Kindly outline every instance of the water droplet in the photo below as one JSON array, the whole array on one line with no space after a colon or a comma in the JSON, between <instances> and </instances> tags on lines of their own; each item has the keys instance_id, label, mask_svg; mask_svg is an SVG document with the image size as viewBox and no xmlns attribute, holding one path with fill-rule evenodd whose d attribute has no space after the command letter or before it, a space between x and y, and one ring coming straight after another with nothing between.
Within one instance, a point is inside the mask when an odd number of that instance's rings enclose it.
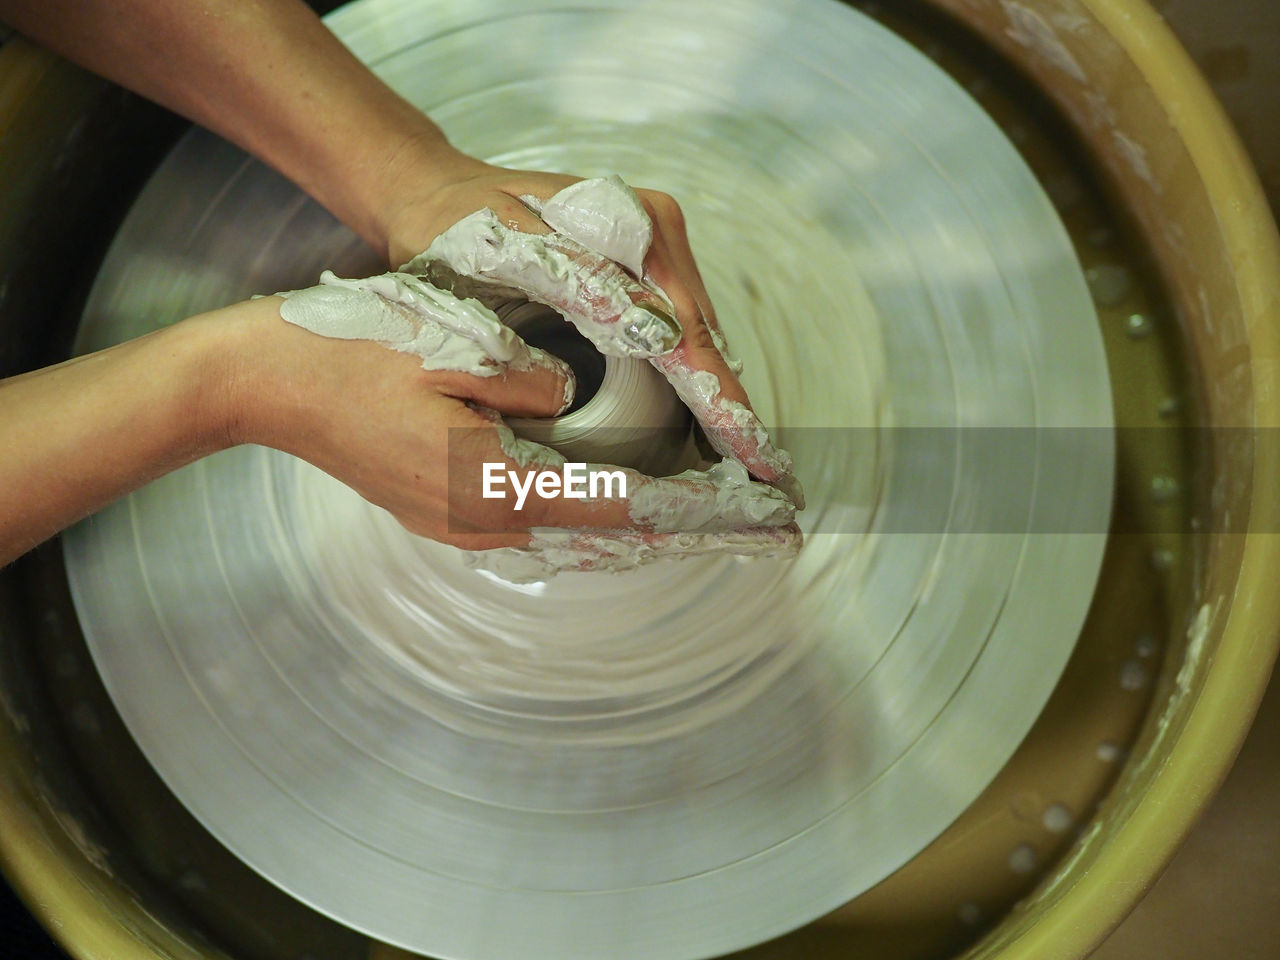
<instances>
[{"instance_id":1,"label":"water droplet","mask_svg":"<svg viewBox=\"0 0 1280 960\"><path fill-rule=\"evenodd\" d=\"M1129 660L1122 666L1119 679L1120 685L1125 691L1135 691L1143 689L1148 683L1148 673L1143 664L1136 660Z\"/></svg>"},{"instance_id":2,"label":"water droplet","mask_svg":"<svg viewBox=\"0 0 1280 960\"><path fill-rule=\"evenodd\" d=\"M1125 322L1125 326L1126 332L1131 339L1142 339L1150 335L1152 331L1152 326L1149 320L1145 315L1135 313L1128 316Z\"/></svg>"},{"instance_id":3,"label":"water droplet","mask_svg":"<svg viewBox=\"0 0 1280 960\"><path fill-rule=\"evenodd\" d=\"M1159 648L1159 645L1154 637L1149 634L1140 634L1135 642L1134 651L1137 656L1141 658L1149 658L1155 655Z\"/></svg>"},{"instance_id":4,"label":"water droplet","mask_svg":"<svg viewBox=\"0 0 1280 960\"><path fill-rule=\"evenodd\" d=\"M1151 566L1157 571L1162 572L1166 572L1172 569L1176 559L1172 551L1164 548L1160 548L1152 551L1150 558Z\"/></svg>"},{"instance_id":5,"label":"water droplet","mask_svg":"<svg viewBox=\"0 0 1280 960\"><path fill-rule=\"evenodd\" d=\"M1027 874L1034 870L1038 859L1035 849L1030 844L1022 844L1015 848L1009 856L1008 864L1011 871L1018 874Z\"/></svg>"},{"instance_id":6,"label":"water droplet","mask_svg":"<svg viewBox=\"0 0 1280 960\"><path fill-rule=\"evenodd\" d=\"M1165 475L1157 475L1152 478L1151 483L1152 496L1156 503L1167 503L1175 499L1180 491L1180 484L1176 478Z\"/></svg>"},{"instance_id":7,"label":"water droplet","mask_svg":"<svg viewBox=\"0 0 1280 960\"><path fill-rule=\"evenodd\" d=\"M1117 744L1111 741L1101 741L1096 748L1096 755L1099 760L1108 763L1116 762L1122 756L1122 750Z\"/></svg>"},{"instance_id":8,"label":"water droplet","mask_svg":"<svg viewBox=\"0 0 1280 960\"><path fill-rule=\"evenodd\" d=\"M1121 303L1129 294L1132 284L1129 272L1123 265L1100 265L1086 270L1085 276L1095 302L1102 307L1114 307Z\"/></svg>"},{"instance_id":9,"label":"water droplet","mask_svg":"<svg viewBox=\"0 0 1280 960\"><path fill-rule=\"evenodd\" d=\"M1062 833L1069 829L1074 823L1074 817L1068 807L1064 804L1059 802L1051 805L1045 809L1042 820L1045 829L1053 833Z\"/></svg>"},{"instance_id":10,"label":"water droplet","mask_svg":"<svg viewBox=\"0 0 1280 960\"><path fill-rule=\"evenodd\" d=\"M966 902L960 906L957 912L958 919L967 926L976 926L981 922L982 916L982 912L980 908L976 903L970 902Z\"/></svg>"}]
</instances>

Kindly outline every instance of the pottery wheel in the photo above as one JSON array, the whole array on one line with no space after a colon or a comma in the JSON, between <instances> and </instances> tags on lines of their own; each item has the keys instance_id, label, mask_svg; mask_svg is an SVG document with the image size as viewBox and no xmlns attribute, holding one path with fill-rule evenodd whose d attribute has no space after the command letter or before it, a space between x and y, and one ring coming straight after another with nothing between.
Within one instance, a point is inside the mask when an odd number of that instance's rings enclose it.
<instances>
[{"instance_id":1,"label":"pottery wheel","mask_svg":"<svg viewBox=\"0 0 1280 960\"><path fill-rule=\"evenodd\" d=\"M346 488L293 458L257 447L234 449L165 477L67 534L68 571L88 644L130 732L177 796L233 853L301 901L377 938L435 956L473 960L703 957L760 941L810 921L870 887L914 856L971 802L1018 747L1066 663L1093 593L1108 524L1112 473L1110 392L1097 319L1071 245L1046 196L996 125L929 59L856 11L828 0L690 3L362 0L329 18L344 40L468 151L509 166L607 174L672 192L685 208L694 249L757 408L795 458L809 496L806 548L796 561L702 558L616 575L570 574L519 588L466 567L455 549L412 537ZM91 350L247 295L310 285L325 266L350 276L380 269L368 250L293 187L209 134L193 130L154 175L111 247L86 307L80 347Z\"/></svg>"}]
</instances>

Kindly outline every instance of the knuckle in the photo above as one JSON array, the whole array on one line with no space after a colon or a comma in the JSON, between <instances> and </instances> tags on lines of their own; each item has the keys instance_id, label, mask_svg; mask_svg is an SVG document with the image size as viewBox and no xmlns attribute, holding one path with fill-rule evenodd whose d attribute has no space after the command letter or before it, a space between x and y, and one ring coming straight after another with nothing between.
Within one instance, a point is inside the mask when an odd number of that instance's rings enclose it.
<instances>
[{"instance_id":1,"label":"knuckle","mask_svg":"<svg viewBox=\"0 0 1280 960\"><path fill-rule=\"evenodd\" d=\"M685 222L684 214L678 202L672 195L661 191L653 190L638 191L643 206L654 221L668 227L683 229Z\"/></svg>"},{"instance_id":2,"label":"knuckle","mask_svg":"<svg viewBox=\"0 0 1280 960\"><path fill-rule=\"evenodd\" d=\"M704 348L715 351L714 342L710 329L704 320L701 313L695 306L691 314L693 322L685 324L686 334L686 341L691 347Z\"/></svg>"},{"instance_id":3,"label":"knuckle","mask_svg":"<svg viewBox=\"0 0 1280 960\"><path fill-rule=\"evenodd\" d=\"M470 533L504 533L520 529L522 524L509 501L500 499L477 499L467 505L464 511L463 524L470 528Z\"/></svg>"},{"instance_id":4,"label":"knuckle","mask_svg":"<svg viewBox=\"0 0 1280 960\"><path fill-rule=\"evenodd\" d=\"M686 343L710 343L710 335L704 322L700 307L695 297L683 286L675 284L668 284L663 289L675 313L676 318L684 332Z\"/></svg>"},{"instance_id":5,"label":"knuckle","mask_svg":"<svg viewBox=\"0 0 1280 960\"><path fill-rule=\"evenodd\" d=\"M685 228L685 217L682 209L677 201L670 194L659 193L656 197L655 207L661 220L667 227L683 232Z\"/></svg>"}]
</instances>

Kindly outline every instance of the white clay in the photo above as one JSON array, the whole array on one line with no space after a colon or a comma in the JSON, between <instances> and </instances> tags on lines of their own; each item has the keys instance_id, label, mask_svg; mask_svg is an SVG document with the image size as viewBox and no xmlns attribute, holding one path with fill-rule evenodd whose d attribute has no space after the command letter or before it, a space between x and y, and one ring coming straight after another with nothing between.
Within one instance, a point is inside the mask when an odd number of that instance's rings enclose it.
<instances>
[{"instance_id":1,"label":"white clay","mask_svg":"<svg viewBox=\"0 0 1280 960\"><path fill-rule=\"evenodd\" d=\"M674 477L657 479L633 485L629 510L632 520L657 532L700 533L726 531L741 527L774 526L789 523L794 519L795 507L780 490L751 479L745 467L736 461L727 458L706 470L688 470Z\"/></svg>"},{"instance_id":2,"label":"white clay","mask_svg":"<svg viewBox=\"0 0 1280 960\"><path fill-rule=\"evenodd\" d=\"M371 340L419 357L425 370L454 370L484 377L494 376L506 367L519 370L545 365L567 376L565 408L572 402L572 373L562 361L524 343L485 306L474 300L462 300L409 274L395 273L362 279L342 279L325 270L317 287L278 294L286 300L279 309L283 320L330 338Z\"/></svg>"},{"instance_id":3,"label":"white clay","mask_svg":"<svg viewBox=\"0 0 1280 960\"><path fill-rule=\"evenodd\" d=\"M613 264L583 272L581 262L597 262L591 252L622 263L639 276L652 236L652 224L634 192L618 177L580 181L541 204L533 197L521 198L561 234L543 237L508 229L486 208L458 222L398 272L347 281L326 270L318 287L283 294L282 318L326 337L373 340L422 358L423 368L457 370L488 377L507 367L526 369L534 364L566 369L561 361L525 344L491 308L506 309L513 298L536 301L561 312L605 355L622 358L647 358L668 374L677 395L702 421L721 424L753 439L762 462L785 479L775 487L755 481L714 433L708 435L725 460L713 466L651 481L630 469L630 519L651 533L635 534L540 530L529 548L489 552L467 562L505 577L543 579L565 569L627 570L663 557L725 552L749 556L782 556L798 550L799 536L790 525L803 498L791 477L791 458L773 445L759 418L744 405L723 397L717 376L663 357L680 338L673 320L631 302L636 291L650 291ZM565 458L554 449L515 435L496 410L473 408L496 428L501 452L518 466L544 468L561 465ZM712 341L732 365L725 343L717 330ZM566 382L565 407L572 401L572 374Z\"/></svg>"},{"instance_id":4,"label":"white clay","mask_svg":"<svg viewBox=\"0 0 1280 960\"><path fill-rule=\"evenodd\" d=\"M673 318L633 302L633 295L653 294L612 262L586 272L578 264L597 262L600 257L575 240L558 235L540 236L514 230L501 223L493 210L486 208L468 216L438 236L427 251L405 264L402 271L427 276L437 283L452 283L454 291L482 299L492 307L515 297L548 305L565 315L604 355L653 358L668 353L678 344L681 332Z\"/></svg>"},{"instance_id":5,"label":"white clay","mask_svg":"<svg viewBox=\"0 0 1280 960\"><path fill-rule=\"evenodd\" d=\"M465 563L470 568L485 571L511 583L522 584L545 581L563 572L620 572L635 569L656 561L725 554L753 558L787 558L795 556L799 548L799 539L782 528L708 533L669 534L657 537L621 534L594 534L589 536L572 531L535 528L529 548L507 548L474 552L465 555Z\"/></svg>"},{"instance_id":6,"label":"white clay","mask_svg":"<svg viewBox=\"0 0 1280 960\"><path fill-rule=\"evenodd\" d=\"M473 406L472 408L494 426L502 452L520 467L556 468L564 464L566 458L554 449L516 435L507 424L499 412L485 407Z\"/></svg>"},{"instance_id":7,"label":"white clay","mask_svg":"<svg viewBox=\"0 0 1280 960\"><path fill-rule=\"evenodd\" d=\"M559 233L606 257L623 265L637 278L643 276L645 258L653 238L653 225L636 192L618 176L582 180L560 191L541 206L540 215L543 221Z\"/></svg>"},{"instance_id":8,"label":"white clay","mask_svg":"<svg viewBox=\"0 0 1280 960\"><path fill-rule=\"evenodd\" d=\"M738 432L751 437L757 446L759 458L783 479L778 484L799 508L804 509L803 489L793 475L794 463L789 453L775 446L762 422L754 412L742 403L723 396L719 379L714 373L677 366L672 366L670 380L679 397L694 413L700 422L732 425ZM714 432L708 431L707 436L716 452L727 458L734 455Z\"/></svg>"}]
</instances>

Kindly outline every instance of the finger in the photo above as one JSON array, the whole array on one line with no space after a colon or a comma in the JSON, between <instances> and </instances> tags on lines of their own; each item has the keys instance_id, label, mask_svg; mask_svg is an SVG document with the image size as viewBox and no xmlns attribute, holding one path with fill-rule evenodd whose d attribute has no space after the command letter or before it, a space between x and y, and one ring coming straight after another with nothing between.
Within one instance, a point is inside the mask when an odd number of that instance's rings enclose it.
<instances>
[{"instance_id":1,"label":"finger","mask_svg":"<svg viewBox=\"0 0 1280 960\"><path fill-rule=\"evenodd\" d=\"M283 300L279 310L283 320L324 336L341 339L363 339L377 341L393 349L421 357L423 369L470 372L484 377L507 364L529 364L529 347L489 309L478 302L462 300L427 283L415 275L390 273L367 278L345 279L324 270L316 287L278 294Z\"/></svg>"},{"instance_id":2,"label":"finger","mask_svg":"<svg viewBox=\"0 0 1280 960\"><path fill-rule=\"evenodd\" d=\"M714 306L708 293L689 242L682 215L672 218L671 211L680 212L673 198L660 195L671 201L671 209L658 212L663 203L659 201L651 207L651 216L661 225L660 235L668 259L694 298L711 336L712 341L733 374L738 375L742 370L742 363L731 352L718 320Z\"/></svg>"},{"instance_id":3,"label":"finger","mask_svg":"<svg viewBox=\"0 0 1280 960\"><path fill-rule=\"evenodd\" d=\"M539 527L621 531L627 533L717 533L758 526L782 526L794 521L795 505L775 487L751 480L744 466L729 459L705 471L691 470L670 478L652 478L629 469L604 465L566 464L563 457L547 448L515 436L496 411L478 408L472 412L484 425L465 434L451 429L449 448L451 513L466 520L462 533L502 533Z\"/></svg>"},{"instance_id":4,"label":"finger","mask_svg":"<svg viewBox=\"0 0 1280 960\"><path fill-rule=\"evenodd\" d=\"M523 512L524 497L534 492L529 476L538 470L560 467L565 458L552 449L515 436L496 409L460 402L449 417L446 456L447 503L447 537L438 538L465 549L482 549L513 544L528 545L531 521ZM499 496L492 496L492 474L502 481ZM513 504L513 489L524 492Z\"/></svg>"},{"instance_id":5,"label":"finger","mask_svg":"<svg viewBox=\"0 0 1280 960\"><path fill-rule=\"evenodd\" d=\"M745 467L737 461L727 459L705 470L688 470L674 477L655 478L629 471L626 501L627 515L632 524L647 532L684 534L726 532L749 527L786 525L794 520L795 506L775 488L751 479ZM572 518L572 512L554 509L548 513L549 526L573 526L559 521Z\"/></svg>"},{"instance_id":6,"label":"finger","mask_svg":"<svg viewBox=\"0 0 1280 960\"><path fill-rule=\"evenodd\" d=\"M433 373L432 382L446 395L472 401L519 416L547 417L560 415L572 405L577 382L567 362L527 343L479 303L463 301L410 275L393 273L365 279L343 280L326 271L319 286L283 295L280 314L287 321L329 337L376 340L386 346L421 357L423 368Z\"/></svg>"},{"instance_id":7,"label":"finger","mask_svg":"<svg viewBox=\"0 0 1280 960\"><path fill-rule=\"evenodd\" d=\"M406 264L406 271L426 276L433 284L446 287L461 297L473 296L491 301L516 296L548 305L568 318L603 354L633 357L656 357L672 351L682 334L664 298L627 274L619 265L561 234L538 234L507 228L492 209L487 208L465 218L441 234L423 254Z\"/></svg>"},{"instance_id":8,"label":"finger","mask_svg":"<svg viewBox=\"0 0 1280 960\"><path fill-rule=\"evenodd\" d=\"M683 265L674 260L666 229L661 228L646 264L649 277L666 291L685 334L679 346L668 355L650 360L660 370L697 419L713 448L722 455L742 462L752 474L782 489L799 509L805 505L803 490L795 476L792 456L775 444L764 425L752 408L746 393L706 320L698 293L706 294L689 256Z\"/></svg>"},{"instance_id":9,"label":"finger","mask_svg":"<svg viewBox=\"0 0 1280 960\"><path fill-rule=\"evenodd\" d=\"M805 503L803 489L795 475L793 457L775 443L764 424L747 403L736 399L721 388L728 385L742 395L740 384L721 360L713 362L685 355L651 361L666 377L681 400L690 408L712 446L720 455L741 462L751 473L782 491L797 508L804 509Z\"/></svg>"},{"instance_id":10,"label":"finger","mask_svg":"<svg viewBox=\"0 0 1280 960\"><path fill-rule=\"evenodd\" d=\"M576 379L570 366L559 358L536 347L526 346L527 354L524 361L505 364L491 376L478 376L451 371L441 371L431 378L441 393L513 416L539 418L560 416L573 404L576 388Z\"/></svg>"},{"instance_id":11,"label":"finger","mask_svg":"<svg viewBox=\"0 0 1280 960\"><path fill-rule=\"evenodd\" d=\"M543 581L561 572L617 572L632 569L658 561L720 554L758 558L790 558L798 554L803 542L802 534L795 524L779 527L762 527L717 534L601 534L542 528L534 532L528 546L484 550L468 554L465 561L469 567L485 570L517 583Z\"/></svg>"}]
</instances>

